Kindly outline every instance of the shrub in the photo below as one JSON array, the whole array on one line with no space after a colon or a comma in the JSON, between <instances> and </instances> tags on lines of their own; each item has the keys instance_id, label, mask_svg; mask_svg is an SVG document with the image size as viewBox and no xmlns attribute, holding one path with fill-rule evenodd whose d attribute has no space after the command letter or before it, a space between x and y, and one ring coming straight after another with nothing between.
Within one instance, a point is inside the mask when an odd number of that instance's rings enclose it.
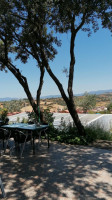
<instances>
[{"instance_id":1,"label":"shrub","mask_svg":"<svg viewBox=\"0 0 112 200\"><path fill-rule=\"evenodd\" d=\"M8 118L7 119L8 110L5 108L1 109L0 110L0 119L5 123Z\"/></svg>"},{"instance_id":2,"label":"shrub","mask_svg":"<svg viewBox=\"0 0 112 200\"><path fill-rule=\"evenodd\" d=\"M93 142L97 140L112 140L112 133L110 133L110 132L105 130L102 128L98 126L94 127L96 126L89 126L91 127L87 127L85 128L86 134L86 141L89 143Z\"/></svg>"},{"instance_id":3,"label":"shrub","mask_svg":"<svg viewBox=\"0 0 112 200\"><path fill-rule=\"evenodd\" d=\"M49 109L47 109L43 111L44 118L47 124L48 123L51 127L53 125L54 117L53 118L53 113L50 113ZM28 114L28 120L33 122L36 123L40 122L40 120L37 115L33 112L29 113Z\"/></svg>"},{"instance_id":4,"label":"shrub","mask_svg":"<svg viewBox=\"0 0 112 200\"><path fill-rule=\"evenodd\" d=\"M28 119L27 119L23 117L21 123L28 123Z\"/></svg>"},{"instance_id":5,"label":"shrub","mask_svg":"<svg viewBox=\"0 0 112 200\"><path fill-rule=\"evenodd\" d=\"M58 141L62 143L72 144L85 145L86 145L95 141L98 139L105 140L112 140L112 133L109 132L104 130L104 129L97 126L97 127L92 126L90 127L85 127L86 137L84 137L80 136L76 128L77 127L75 127L70 124L66 125L64 121L63 122L63 118L60 126L58 129L57 129L53 127L50 127L49 130L49 135L51 140L54 141Z\"/></svg>"}]
</instances>

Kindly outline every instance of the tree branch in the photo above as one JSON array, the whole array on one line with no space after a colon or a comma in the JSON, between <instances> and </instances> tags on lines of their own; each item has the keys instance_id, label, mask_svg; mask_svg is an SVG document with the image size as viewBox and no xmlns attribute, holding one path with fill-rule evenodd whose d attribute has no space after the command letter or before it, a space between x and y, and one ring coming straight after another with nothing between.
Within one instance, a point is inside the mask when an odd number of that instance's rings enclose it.
<instances>
[{"instance_id":1,"label":"tree branch","mask_svg":"<svg viewBox=\"0 0 112 200\"><path fill-rule=\"evenodd\" d=\"M46 68L42 67L40 69L41 74L40 77L40 81L39 86L37 92L36 100L37 102L37 106L41 105L40 104L40 97L43 84L43 80L45 71L45 69Z\"/></svg>"},{"instance_id":2,"label":"tree branch","mask_svg":"<svg viewBox=\"0 0 112 200\"><path fill-rule=\"evenodd\" d=\"M63 98L67 103L68 101L68 97L66 95L62 85L55 75L54 74L50 68L49 64L48 63L44 52L42 48L41 49L41 54L44 64L45 67L48 73L54 81L56 84Z\"/></svg>"},{"instance_id":3,"label":"tree branch","mask_svg":"<svg viewBox=\"0 0 112 200\"><path fill-rule=\"evenodd\" d=\"M25 77L20 73L19 69L17 69L9 60L7 64L4 60L4 63L7 67L13 74L17 79L23 88L28 98L33 109L36 113L38 113L37 109L37 105L36 105L34 100L29 89L29 88L26 77Z\"/></svg>"},{"instance_id":4,"label":"tree branch","mask_svg":"<svg viewBox=\"0 0 112 200\"><path fill-rule=\"evenodd\" d=\"M75 18L75 16L73 16L71 24L71 34L70 49L70 58L71 56L69 71L68 87L68 91L69 97L73 97L73 90L72 92L73 83L74 69L75 62L74 49L74 43L76 35L75 30L74 24Z\"/></svg>"},{"instance_id":5,"label":"tree branch","mask_svg":"<svg viewBox=\"0 0 112 200\"><path fill-rule=\"evenodd\" d=\"M75 29L76 34L80 29L81 29L85 22L86 14L87 13L84 13L82 19L82 20L80 24L77 28L78 29Z\"/></svg>"},{"instance_id":6,"label":"tree branch","mask_svg":"<svg viewBox=\"0 0 112 200\"><path fill-rule=\"evenodd\" d=\"M68 91L69 97L73 97L73 90L72 92L73 84L74 70L75 60L74 49L75 43L74 45L77 32L81 29L81 28L84 24L85 22L85 18L86 14L84 12L81 23L80 24L77 28L76 30L74 26L75 19L75 15L73 15L71 25L71 34L70 49L70 58L71 56L70 65L69 72L68 87Z\"/></svg>"}]
</instances>

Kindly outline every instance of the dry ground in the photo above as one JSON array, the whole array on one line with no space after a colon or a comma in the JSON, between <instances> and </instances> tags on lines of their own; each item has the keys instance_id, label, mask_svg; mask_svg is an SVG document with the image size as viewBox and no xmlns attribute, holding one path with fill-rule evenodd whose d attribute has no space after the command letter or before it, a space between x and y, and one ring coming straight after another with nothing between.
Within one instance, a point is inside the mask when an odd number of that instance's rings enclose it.
<instances>
[{"instance_id":1,"label":"dry ground","mask_svg":"<svg viewBox=\"0 0 112 200\"><path fill-rule=\"evenodd\" d=\"M91 147L78 146L59 144L56 142L52 142L49 149L47 148L47 144L48 143L44 142L39 149L36 149L36 156L32 155L32 149L29 149L30 146L27 146L26 150L22 159L17 159L17 156L10 157L7 150L7 155L3 156L0 163L0 174L2 174L2 177L5 188L6 196L6 200L97 200L112 200L112 151L108 150ZM0 195L1 198L1 192Z\"/></svg>"},{"instance_id":2,"label":"dry ground","mask_svg":"<svg viewBox=\"0 0 112 200\"><path fill-rule=\"evenodd\" d=\"M91 146L98 148L107 149L108 150L112 150L112 141L101 140L97 140L97 141L90 145Z\"/></svg>"}]
</instances>

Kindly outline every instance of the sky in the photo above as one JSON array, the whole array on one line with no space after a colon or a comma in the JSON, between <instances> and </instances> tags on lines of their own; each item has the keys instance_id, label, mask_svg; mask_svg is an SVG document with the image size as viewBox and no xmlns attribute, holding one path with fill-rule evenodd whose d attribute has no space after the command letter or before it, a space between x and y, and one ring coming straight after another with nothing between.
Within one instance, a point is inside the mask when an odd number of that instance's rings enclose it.
<instances>
[{"instance_id":1,"label":"sky","mask_svg":"<svg viewBox=\"0 0 112 200\"><path fill-rule=\"evenodd\" d=\"M75 50L76 62L74 74L74 82L73 89L74 95L82 93L91 91L104 90L112 89L112 37L110 32L106 29L100 29L97 33L93 33L89 38L86 33L80 31L77 36L75 46ZM66 75L62 72L64 68L69 68L70 58L69 48L70 46L70 34L68 33L64 35L60 34L59 37L62 41L62 46L58 49L58 53L53 62L50 62L50 66L55 74L59 79L63 85L66 92L67 90L67 79ZM12 73L8 71L7 73L0 71L0 98L8 97L17 98L26 98L25 92L17 80ZM22 64L19 60L14 62L20 70L27 78L30 90L31 90L33 97L36 97L36 93L38 86L40 73L36 63L34 59L30 58L26 64ZM57 87L50 77L46 71L44 81L41 97L51 95L61 95Z\"/></svg>"}]
</instances>

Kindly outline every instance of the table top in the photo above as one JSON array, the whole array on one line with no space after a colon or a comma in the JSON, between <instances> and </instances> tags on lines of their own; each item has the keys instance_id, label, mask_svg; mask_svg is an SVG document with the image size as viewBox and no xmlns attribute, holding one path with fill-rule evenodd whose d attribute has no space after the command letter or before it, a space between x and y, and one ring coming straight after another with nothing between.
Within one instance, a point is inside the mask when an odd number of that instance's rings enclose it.
<instances>
[{"instance_id":1,"label":"table top","mask_svg":"<svg viewBox=\"0 0 112 200\"><path fill-rule=\"evenodd\" d=\"M14 124L4 125L0 127L11 129L16 129L29 130L33 131L37 130L41 130L46 128L49 126L47 125L42 125L30 124L20 123L16 123Z\"/></svg>"}]
</instances>

